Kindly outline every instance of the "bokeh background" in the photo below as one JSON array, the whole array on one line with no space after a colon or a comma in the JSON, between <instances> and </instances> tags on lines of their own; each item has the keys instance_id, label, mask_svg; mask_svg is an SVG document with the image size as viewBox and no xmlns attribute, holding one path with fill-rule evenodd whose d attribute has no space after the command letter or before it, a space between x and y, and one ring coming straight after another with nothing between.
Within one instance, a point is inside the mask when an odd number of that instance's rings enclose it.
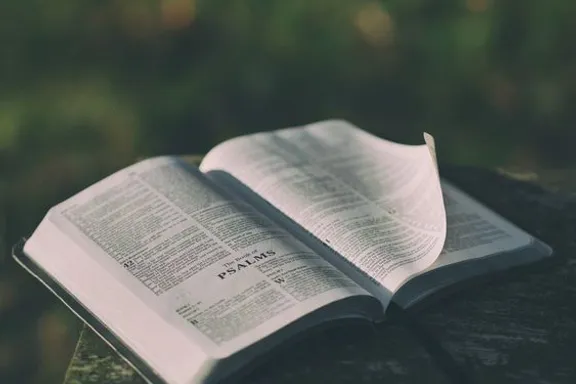
<instances>
[{"instance_id":1,"label":"bokeh background","mask_svg":"<svg viewBox=\"0 0 576 384\"><path fill-rule=\"evenodd\" d=\"M79 322L9 258L9 248L19 237L30 233L50 206L137 158L159 154L202 153L224 139L246 133L296 125L327 118L343 118L381 136L406 143L420 143L423 130L436 136L440 160L445 163L532 168L573 166L576 160L576 42L576 1L565 0L387 0L204 0L1 0L0 9L0 242L0 383L60 383L80 328Z\"/></svg>"}]
</instances>

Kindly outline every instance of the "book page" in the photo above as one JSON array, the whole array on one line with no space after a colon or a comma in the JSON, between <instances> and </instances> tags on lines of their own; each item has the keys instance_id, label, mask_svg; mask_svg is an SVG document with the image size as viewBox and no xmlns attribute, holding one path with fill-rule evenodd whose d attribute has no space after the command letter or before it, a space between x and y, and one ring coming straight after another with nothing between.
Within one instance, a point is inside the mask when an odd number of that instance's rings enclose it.
<instances>
[{"instance_id":1,"label":"book page","mask_svg":"<svg viewBox=\"0 0 576 384\"><path fill-rule=\"evenodd\" d=\"M226 172L248 187L384 287L391 294L407 279L425 269L435 261L442 248L446 233L445 213L435 159L426 145L414 146L402 145L382 140L342 121L326 121L299 128L291 128L237 138L220 144L207 154L201 165L203 172Z\"/></svg>"},{"instance_id":2,"label":"book page","mask_svg":"<svg viewBox=\"0 0 576 384\"><path fill-rule=\"evenodd\" d=\"M458 283L493 272L532 262L551 255L552 249L478 202L447 181L442 180L442 185L447 216L447 235L444 248L437 260L421 274L415 277L402 286L393 299L396 303L405 308L418 304L436 292L447 291L449 287L456 287Z\"/></svg>"},{"instance_id":3,"label":"book page","mask_svg":"<svg viewBox=\"0 0 576 384\"><path fill-rule=\"evenodd\" d=\"M114 174L51 210L48 218L134 294L211 355L217 357L226 356L274 332L306 314L333 302L357 295L365 296L369 294L341 272L249 206L224 194L198 171L187 166L175 159L166 157L147 160Z\"/></svg>"},{"instance_id":4,"label":"book page","mask_svg":"<svg viewBox=\"0 0 576 384\"><path fill-rule=\"evenodd\" d=\"M501 217L470 197L448 182L442 180L442 185L447 217L447 236L444 248L440 256L429 268L430 270L451 264L500 253L530 245L532 241L532 236Z\"/></svg>"}]
</instances>

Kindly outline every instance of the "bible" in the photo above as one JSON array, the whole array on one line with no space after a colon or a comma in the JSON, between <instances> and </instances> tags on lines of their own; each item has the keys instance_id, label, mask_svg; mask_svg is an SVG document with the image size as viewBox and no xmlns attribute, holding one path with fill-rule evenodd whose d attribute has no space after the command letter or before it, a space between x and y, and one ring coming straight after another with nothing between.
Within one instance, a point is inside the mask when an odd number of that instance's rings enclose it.
<instances>
[{"instance_id":1,"label":"bible","mask_svg":"<svg viewBox=\"0 0 576 384\"><path fill-rule=\"evenodd\" d=\"M553 255L550 247L473 199L439 175L433 138L425 133L423 145L405 145L383 140L341 120L327 120L303 126L241 136L218 144L203 158L198 168L177 155L146 159L114 173L50 209L33 234L14 247L14 257L106 341L150 383L186 384L227 380L245 371L276 347L309 330L346 319L359 319L383 322L392 303L408 310L477 278Z\"/></svg>"}]
</instances>

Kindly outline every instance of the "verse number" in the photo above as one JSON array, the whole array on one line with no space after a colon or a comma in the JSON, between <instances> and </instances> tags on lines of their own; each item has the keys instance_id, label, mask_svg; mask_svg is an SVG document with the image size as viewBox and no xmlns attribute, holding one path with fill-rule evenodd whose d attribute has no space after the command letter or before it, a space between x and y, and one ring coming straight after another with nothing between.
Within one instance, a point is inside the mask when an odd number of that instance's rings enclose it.
<instances>
[{"instance_id":1,"label":"verse number","mask_svg":"<svg viewBox=\"0 0 576 384\"><path fill-rule=\"evenodd\" d=\"M132 260L127 260L127 261L123 263L123 266L128 269L130 269L135 266L135 262Z\"/></svg>"}]
</instances>

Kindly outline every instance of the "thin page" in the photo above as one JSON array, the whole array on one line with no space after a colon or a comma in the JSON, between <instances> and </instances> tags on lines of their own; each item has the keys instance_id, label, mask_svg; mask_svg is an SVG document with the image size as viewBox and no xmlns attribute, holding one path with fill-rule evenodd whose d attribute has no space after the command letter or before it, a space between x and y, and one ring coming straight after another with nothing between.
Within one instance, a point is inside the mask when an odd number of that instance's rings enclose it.
<instances>
[{"instance_id":1,"label":"thin page","mask_svg":"<svg viewBox=\"0 0 576 384\"><path fill-rule=\"evenodd\" d=\"M430 266L441 252L446 233L445 215L437 168L429 147L401 145L380 139L342 121L326 121L298 128L291 128L237 138L221 144L208 153L201 165L202 171L225 171L240 181L384 287L390 295L407 279Z\"/></svg>"},{"instance_id":2,"label":"thin page","mask_svg":"<svg viewBox=\"0 0 576 384\"><path fill-rule=\"evenodd\" d=\"M306 314L335 301L356 295L369 294L323 259L247 205L224 194L214 186L198 171L187 166L175 159L166 157L147 160L117 173L52 209L48 218L135 295L213 357L224 357L274 332Z\"/></svg>"},{"instance_id":3,"label":"thin page","mask_svg":"<svg viewBox=\"0 0 576 384\"><path fill-rule=\"evenodd\" d=\"M448 182L442 181L443 190L447 216L447 237L444 248L440 256L428 269L433 269L460 262L505 252L530 245L533 238L527 233L509 222L471 198Z\"/></svg>"}]
</instances>

